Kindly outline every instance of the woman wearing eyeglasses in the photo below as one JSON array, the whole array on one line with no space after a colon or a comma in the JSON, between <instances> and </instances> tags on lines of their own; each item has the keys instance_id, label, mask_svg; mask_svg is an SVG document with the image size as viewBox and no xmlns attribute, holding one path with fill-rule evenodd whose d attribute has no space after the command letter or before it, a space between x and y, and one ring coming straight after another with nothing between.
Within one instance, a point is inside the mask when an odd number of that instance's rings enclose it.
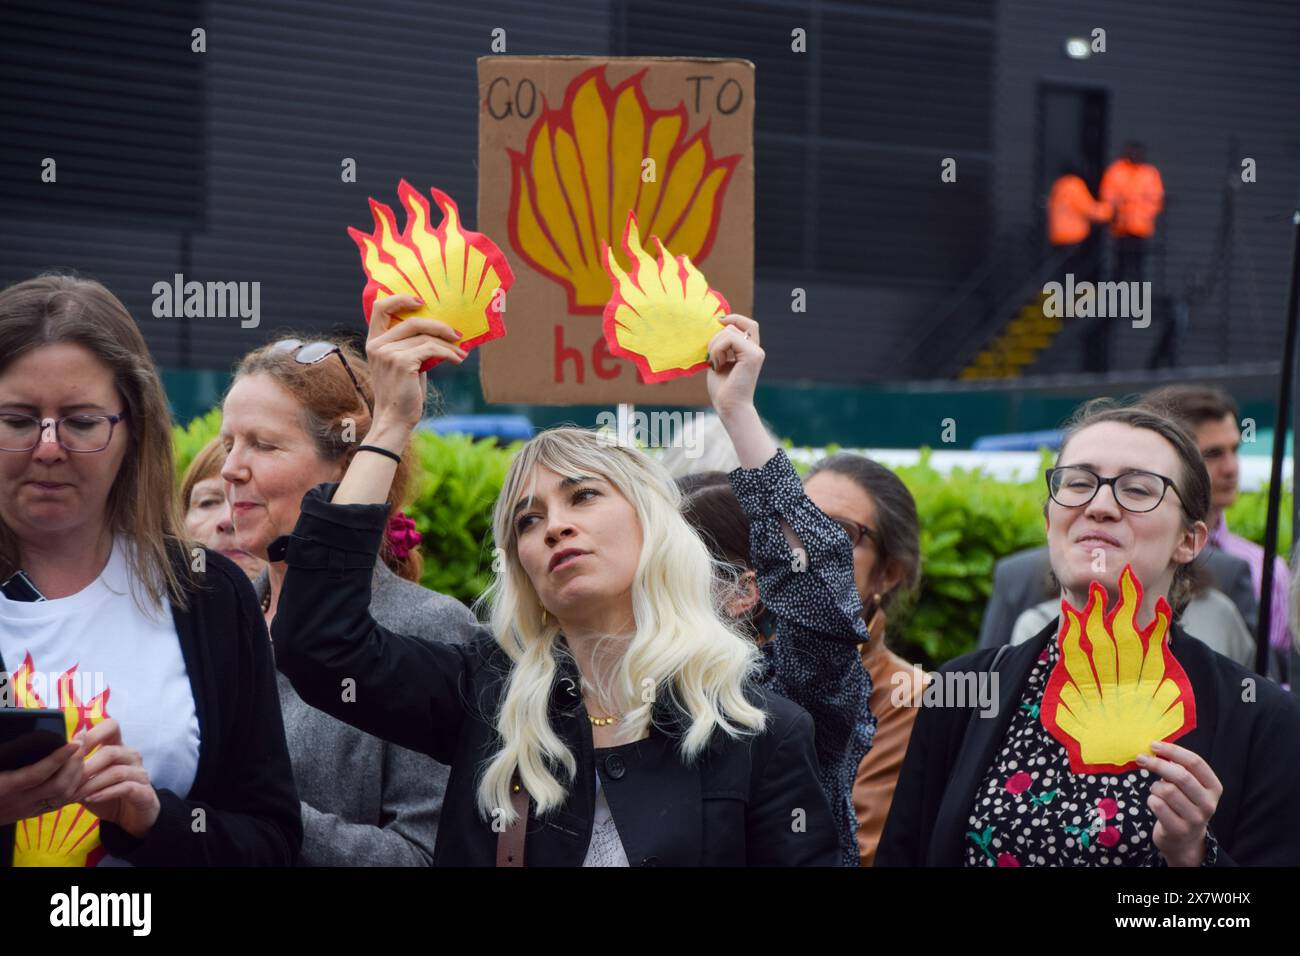
<instances>
[{"instance_id":1,"label":"woman wearing eyeglasses","mask_svg":"<svg viewBox=\"0 0 1300 956\"><path fill-rule=\"evenodd\" d=\"M0 670L10 673L6 694L20 707L62 709L72 741L41 760L0 774L0 866L165 865L289 865L303 837L263 624L248 580L232 561L186 542L172 487L171 425L166 398L139 331L123 305L100 284L63 276L43 276L0 290L0 581L21 583L0 594Z\"/></svg>"},{"instance_id":2,"label":"woman wearing eyeglasses","mask_svg":"<svg viewBox=\"0 0 1300 956\"><path fill-rule=\"evenodd\" d=\"M761 641L783 694L806 709L813 718L823 787L839 823L842 863L871 866L916 711L909 705L914 692L921 690L921 671L884 647L886 614L915 587L921 570L916 505L900 479L885 467L861 456L843 453L817 462L802 485L783 455L769 469L774 498L800 540L833 542L837 524L849 541L847 553L823 546L811 565L806 554L791 560L780 531L767 517L766 495L752 500L758 482L741 486L751 494L741 497L724 472L695 473L678 478L684 514L724 570L725 611L754 638ZM831 584L840 580L849 585L850 601Z\"/></svg>"},{"instance_id":3,"label":"woman wearing eyeglasses","mask_svg":"<svg viewBox=\"0 0 1300 956\"><path fill-rule=\"evenodd\" d=\"M1152 742L1153 753L1137 756L1138 770L1115 773L1072 773L1066 747L1043 726L1044 693L1059 659L1056 620L1025 644L963 656L942 667L939 676L970 673L985 681L992 671L998 708L983 718L977 705L921 708L877 856L877 865L1010 866L1300 865L1300 700L1227 659L1172 624L1169 649L1187 675L1194 699L1195 727L1174 743ZM1072 607L1084 609L1093 580L1106 588L1109 611L1119 599L1119 574L1130 564L1145 592L1133 623L1140 630L1152 622L1159 597L1174 603L1192 560L1205 544L1210 481L1195 442L1182 428L1155 410L1119 406L1104 400L1084 406L1067 429L1056 466L1048 472L1047 534L1052 569Z\"/></svg>"},{"instance_id":4,"label":"woman wearing eyeglasses","mask_svg":"<svg viewBox=\"0 0 1300 956\"><path fill-rule=\"evenodd\" d=\"M871 680L870 710L878 723L871 749L854 768L852 800L858 824L855 845L862 866L873 866L876 850L894 795L894 791L917 712L914 699L923 689L923 671L889 648L886 630L889 613L907 601L918 585L921 573L920 530L915 500L902 481L890 469L858 454L839 453L815 463L804 482L809 499L844 528L852 544L854 580L864 608L870 638L859 646L860 659Z\"/></svg>"},{"instance_id":5,"label":"woman wearing eyeglasses","mask_svg":"<svg viewBox=\"0 0 1300 956\"><path fill-rule=\"evenodd\" d=\"M266 560L271 541L294 530L304 493L318 483L340 480L371 426L370 373L364 360L346 343L284 339L258 349L242 358L224 403L220 439L227 453L223 471L239 547ZM360 731L303 702L285 677L276 675L289 750L302 807L304 838L300 864L311 866L425 866L431 862L448 770L434 760ZM425 640L454 635L475 622L472 613L457 600L419 586L420 558L413 522L399 511L412 481L413 454L408 449L397 466L386 529L371 584L370 612L383 624ZM268 626L276 620L286 564L273 559L255 585ZM339 700L350 699L345 674L337 687Z\"/></svg>"}]
</instances>

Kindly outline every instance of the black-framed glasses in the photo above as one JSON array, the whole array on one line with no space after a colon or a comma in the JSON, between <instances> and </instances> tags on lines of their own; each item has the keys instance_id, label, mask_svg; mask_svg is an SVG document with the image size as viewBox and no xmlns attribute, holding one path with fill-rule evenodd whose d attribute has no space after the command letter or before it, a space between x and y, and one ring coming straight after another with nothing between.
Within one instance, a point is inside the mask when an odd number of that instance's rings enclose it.
<instances>
[{"instance_id":1,"label":"black-framed glasses","mask_svg":"<svg viewBox=\"0 0 1300 956\"><path fill-rule=\"evenodd\" d=\"M879 536L877 532L870 528L844 518L828 516L845 531L853 547L855 547L865 538L879 544Z\"/></svg>"},{"instance_id":2,"label":"black-framed glasses","mask_svg":"<svg viewBox=\"0 0 1300 956\"><path fill-rule=\"evenodd\" d=\"M1144 513L1152 511L1160 505L1168 490L1172 488L1181 501L1181 495L1172 480L1159 474L1138 470L1129 471L1111 478L1102 478L1090 469L1079 466L1065 466L1048 469L1045 473L1049 494L1054 502L1065 507L1082 507L1092 501L1102 486L1109 485L1117 504L1123 509L1133 513Z\"/></svg>"},{"instance_id":3,"label":"black-framed glasses","mask_svg":"<svg viewBox=\"0 0 1300 956\"><path fill-rule=\"evenodd\" d=\"M126 411L113 415L89 414L73 414L57 418L37 418L33 416L14 413L0 413L0 451L19 452L30 452L44 440L55 440L61 448L70 453L85 454L103 451L110 443L115 425L126 418Z\"/></svg>"},{"instance_id":4,"label":"black-framed glasses","mask_svg":"<svg viewBox=\"0 0 1300 956\"><path fill-rule=\"evenodd\" d=\"M272 347L273 352L283 354L291 354L299 364L314 365L326 360L332 354L337 355L367 409L374 411L344 353L339 345L323 340L304 344L300 339L291 338L275 343Z\"/></svg>"}]
</instances>

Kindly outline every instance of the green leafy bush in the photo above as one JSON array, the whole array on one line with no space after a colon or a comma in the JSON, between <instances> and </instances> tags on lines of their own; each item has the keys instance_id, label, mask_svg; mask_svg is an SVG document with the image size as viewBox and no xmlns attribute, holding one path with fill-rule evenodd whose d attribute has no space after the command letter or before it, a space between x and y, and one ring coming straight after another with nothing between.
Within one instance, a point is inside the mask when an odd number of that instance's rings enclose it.
<instances>
[{"instance_id":1,"label":"green leafy bush","mask_svg":"<svg viewBox=\"0 0 1300 956\"><path fill-rule=\"evenodd\" d=\"M503 449L489 442L476 442L464 435L441 436L422 430L412 438L419 465L417 482L406 510L423 536L421 550L425 558L421 584L471 604L490 583L492 575L491 511L519 442Z\"/></svg>"},{"instance_id":2,"label":"green leafy bush","mask_svg":"<svg viewBox=\"0 0 1300 956\"><path fill-rule=\"evenodd\" d=\"M219 433L221 422L221 407L214 407L204 415L194 419L186 426L174 425L172 430L174 459L177 484L179 483L190 463L209 441Z\"/></svg>"},{"instance_id":3,"label":"green leafy bush","mask_svg":"<svg viewBox=\"0 0 1300 956\"><path fill-rule=\"evenodd\" d=\"M923 449L920 463L896 470L916 500L921 531L922 583L911 607L894 611L889 627L889 641L903 657L933 666L974 648L983 610L991 590L994 564L998 558L1043 543L1045 536L1042 508L1045 491L1037 482L1015 483L997 480L981 470L956 469L944 476L929 463L929 449Z\"/></svg>"},{"instance_id":4,"label":"green leafy bush","mask_svg":"<svg viewBox=\"0 0 1300 956\"><path fill-rule=\"evenodd\" d=\"M1240 495L1234 505L1226 511L1227 524L1231 532L1263 545L1266 528L1268 487ZM1277 553L1288 561L1293 538L1292 520L1291 522L1293 493L1284 491L1280 503Z\"/></svg>"},{"instance_id":5,"label":"green leafy bush","mask_svg":"<svg viewBox=\"0 0 1300 956\"><path fill-rule=\"evenodd\" d=\"M997 559L1046 540L1042 509L1046 492L1040 480L1019 483L999 480L978 469L957 469L944 476L931 465L929 450L923 448L920 462L896 470L916 499L921 528L922 584L910 605L891 610L889 643L904 657L931 667L974 648ZM519 442L505 448L459 435L442 436L421 430L412 438L419 465L411 501L406 508L423 536L424 569L421 584L471 604L492 581L491 511ZM220 428L220 411L216 409L173 432L178 479L191 459ZM1267 491L1242 494L1227 516L1231 530L1257 542L1263 541ZM1289 553L1291 494L1283 497L1280 554ZM807 465L796 461L797 470L806 474Z\"/></svg>"}]
</instances>

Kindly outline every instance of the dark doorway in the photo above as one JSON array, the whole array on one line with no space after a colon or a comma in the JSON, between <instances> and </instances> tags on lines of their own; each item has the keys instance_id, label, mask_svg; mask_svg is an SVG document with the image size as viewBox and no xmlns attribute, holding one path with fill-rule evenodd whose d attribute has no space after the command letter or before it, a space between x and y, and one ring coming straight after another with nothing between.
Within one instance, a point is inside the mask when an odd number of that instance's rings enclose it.
<instances>
[{"instance_id":1,"label":"dark doorway","mask_svg":"<svg viewBox=\"0 0 1300 956\"><path fill-rule=\"evenodd\" d=\"M1046 225L1046 199L1056 180L1068 171L1080 175L1095 198L1107 158L1108 95L1105 90L1044 82L1039 84L1037 100L1036 187L1033 199L1037 224L1051 279L1064 281L1069 273L1079 280L1096 281L1100 278L1103 226L1095 226L1085 241L1072 247L1048 246ZM1095 327L1084 339L1082 371L1104 372L1111 366L1110 323L1094 323Z\"/></svg>"},{"instance_id":2,"label":"dark doorway","mask_svg":"<svg viewBox=\"0 0 1300 956\"><path fill-rule=\"evenodd\" d=\"M1044 203L1052 184L1066 166L1076 166L1095 197L1107 159L1108 93L1104 89L1074 87L1051 83L1040 83L1038 88L1037 121L1036 191L1034 198L1038 223L1044 224Z\"/></svg>"}]
</instances>

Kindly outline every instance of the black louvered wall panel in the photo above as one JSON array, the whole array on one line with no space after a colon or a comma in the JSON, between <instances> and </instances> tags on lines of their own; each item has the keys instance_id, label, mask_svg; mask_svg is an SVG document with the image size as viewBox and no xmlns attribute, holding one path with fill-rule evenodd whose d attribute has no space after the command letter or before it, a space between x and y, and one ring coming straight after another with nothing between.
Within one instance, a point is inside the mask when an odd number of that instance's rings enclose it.
<instances>
[{"instance_id":1,"label":"black louvered wall panel","mask_svg":"<svg viewBox=\"0 0 1300 956\"><path fill-rule=\"evenodd\" d=\"M477 57L489 54L493 28L503 27L511 54L606 54L609 48L611 10L607 0L456 4L408 0L360 4L338 0L209 0L191 17L185 4L23 4L22 28L59 49L97 51L63 79L81 97L105 90L120 91L120 109L141 111L153 141L123 135L121 148L135 172L150 187L142 190L118 174L95 184L92 196L72 195L73 171L60 162L58 186L44 185L38 206L20 206L0 192L0 282L7 283L52 268L73 268L107 282L137 317L160 364L222 369L282 327L308 331L362 322L360 295L364 279L347 225L370 228L369 194L396 204L395 185L403 175L422 188L437 184L456 198L470 227L477 216ZM177 271L200 281L261 281L261 328L244 330L237 319L194 319L185 338L180 321L151 317L153 283L170 280ZM200 104L172 109L179 90L156 47L174 33L202 77ZM66 135L68 154L97 155L99 132L69 111L66 98L39 132ZM14 159L5 151L4 182L39 183L39 142ZM155 100L117 86L118 70L156 83ZM207 30L207 53L190 54L190 30L197 25ZM346 156L357 160L358 182L342 183L339 165ZM1 60L7 63L18 34L0 29ZM154 52L127 70L140 45ZM198 165L176 160L201 147ZM198 188L176 170L196 168ZM20 109L31 109L31 95L19 93ZM47 203L57 187L68 200ZM162 220L156 209L184 211ZM0 4L8 24L13 7ZM90 211L96 196L102 215Z\"/></svg>"},{"instance_id":2,"label":"black louvered wall panel","mask_svg":"<svg viewBox=\"0 0 1300 956\"><path fill-rule=\"evenodd\" d=\"M981 260L992 236L1026 227L1035 220L1035 94L1043 80L1096 86L1109 91L1112 146L1133 133L1146 139L1169 189L1167 277L1177 292L1189 270L1209 262L1232 134L1259 165L1259 181L1239 190L1230 322L1199 310L1184 348L1190 361L1275 358L1286 271L1286 213L1300 183L1300 6L1289 1L1099 0L1086 6L1064 0L882 0L737 3L619 0L455 4L417 0L178 1L119 4L0 2L0 283L50 268L74 268L107 281L139 319L160 363L221 369L281 326L309 330L360 321L361 274L346 225L368 226L367 195L389 198L399 177L451 191L472 226L476 201L476 57L488 53L492 28L506 28L509 53L744 56L758 65L756 312L766 325L771 377L860 382L899 375L898 362L939 301ZM237 320L178 321L151 317L152 285L181 271L194 280L262 281L262 329L240 330ZM1086 35L1094 25L1108 29L1108 53L1077 64L1060 53L1065 36ZM58 185L39 183L40 158L59 158ZM958 159L958 183L940 183L939 160ZM788 311L793 287L807 289L809 314ZM207 29L208 53L190 53L190 29ZM807 29L808 53L790 51L791 29ZM342 158L357 160L359 182L340 182ZM1137 355L1149 342L1142 338L1120 355Z\"/></svg>"},{"instance_id":3,"label":"black louvered wall panel","mask_svg":"<svg viewBox=\"0 0 1300 956\"><path fill-rule=\"evenodd\" d=\"M1001 0L995 131L997 215L1003 229L1033 222L1035 91L1042 79L1108 90L1112 154L1130 137L1146 141L1149 159L1162 171L1168 207L1159 229L1167 248L1165 289L1177 296L1185 291L1188 275L1215 263L1215 237L1224 183L1231 174L1236 180L1237 217L1226 317L1217 298L1192 311L1190 328L1179 343L1185 365L1276 359L1282 344L1282 318L1290 250L1290 224L1284 220L1300 195L1300 5L1290 0L1142 0L1096 0L1084 6L1069 0ZM1142 330L1117 322L1115 352L1121 366L1141 366L1154 347L1154 328ZM1106 30L1107 52L1074 62L1061 55L1066 36L1088 37L1095 26ZM1258 161L1258 182L1240 184L1240 159L1249 156ZM1234 136L1239 144L1231 157L1228 144Z\"/></svg>"}]
</instances>

